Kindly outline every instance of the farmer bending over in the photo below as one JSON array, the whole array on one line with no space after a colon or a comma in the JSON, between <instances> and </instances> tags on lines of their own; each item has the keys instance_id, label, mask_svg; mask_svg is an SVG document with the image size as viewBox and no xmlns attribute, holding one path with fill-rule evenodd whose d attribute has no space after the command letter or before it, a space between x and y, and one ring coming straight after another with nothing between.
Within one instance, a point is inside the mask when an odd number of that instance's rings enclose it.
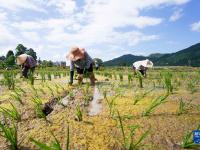
<instances>
[{"instance_id":1,"label":"farmer bending over","mask_svg":"<svg viewBox=\"0 0 200 150\"><path fill-rule=\"evenodd\" d=\"M18 66L19 65L22 65L22 76L26 78L28 78L28 73L33 73L35 69L36 65L36 60L31 56L26 54L22 54L16 57Z\"/></svg>"},{"instance_id":2,"label":"farmer bending over","mask_svg":"<svg viewBox=\"0 0 200 150\"><path fill-rule=\"evenodd\" d=\"M134 62L132 68L135 74L136 74L136 71L138 71L145 77L146 77L146 73L148 69L148 68L152 68L153 66L153 64L150 60L146 59L147 60L139 61Z\"/></svg>"},{"instance_id":3,"label":"farmer bending over","mask_svg":"<svg viewBox=\"0 0 200 150\"><path fill-rule=\"evenodd\" d=\"M95 83L95 79L93 71L93 61L92 59L85 50L84 48L72 47L67 57L70 61L70 79L69 84L73 84L74 69L76 68L78 76L78 83L81 84L82 84L83 78L83 73L88 73L90 80L91 85L94 85Z\"/></svg>"}]
</instances>

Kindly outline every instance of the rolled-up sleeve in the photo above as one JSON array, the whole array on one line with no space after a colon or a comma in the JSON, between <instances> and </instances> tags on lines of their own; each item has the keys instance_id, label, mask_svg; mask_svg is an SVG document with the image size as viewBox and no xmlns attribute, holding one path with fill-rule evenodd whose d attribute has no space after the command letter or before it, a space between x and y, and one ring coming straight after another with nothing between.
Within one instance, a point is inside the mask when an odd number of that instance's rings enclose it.
<instances>
[{"instance_id":1,"label":"rolled-up sleeve","mask_svg":"<svg viewBox=\"0 0 200 150\"><path fill-rule=\"evenodd\" d=\"M74 71L74 62L72 61L70 61L70 71Z\"/></svg>"},{"instance_id":2,"label":"rolled-up sleeve","mask_svg":"<svg viewBox=\"0 0 200 150\"><path fill-rule=\"evenodd\" d=\"M90 66L93 62L92 58L89 56L87 52L85 52L85 56L86 64L85 68L88 69L90 68Z\"/></svg>"}]
</instances>

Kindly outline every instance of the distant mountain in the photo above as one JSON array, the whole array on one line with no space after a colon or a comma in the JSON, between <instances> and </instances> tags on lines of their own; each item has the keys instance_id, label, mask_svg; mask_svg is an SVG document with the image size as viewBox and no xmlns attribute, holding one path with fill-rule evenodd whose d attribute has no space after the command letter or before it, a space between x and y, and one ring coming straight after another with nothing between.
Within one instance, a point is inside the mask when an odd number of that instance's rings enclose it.
<instances>
[{"instance_id":1,"label":"distant mountain","mask_svg":"<svg viewBox=\"0 0 200 150\"><path fill-rule=\"evenodd\" d=\"M164 54L163 54L158 53L152 54L146 57L144 56L137 56L130 54L124 55L105 62L104 63L105 66L128 66L132 65L133 62L140 60L148 59L152 60L155 65L160 66L199 66L200 68L200 43L199 43L192 46L174 53Z\"/></svg>"},{"instance_id":2,"label":"distant mountain","mask_svg":"<svg viewBox=\"0 0 200 150\"><path fill-rule=\"evenodd\" d=\"M133 62L145 59L147 58L143 56L137 56L130 54L126 54L128 55L124 55L117 58L115 58L109 61L104 62L104 65L107 66L128 66L132 65Z\"/></svg>"},{"instance_id":3,"label":"distant mountain","mask_svg":"<svg viewBox=\"0 0 200 150\"><path fill-rule=\"evenodd\" d=\"M158 53L155 53L151 54L147 57L155 59L153 58L159 58L165 55L165 54Z\"/></svg>"},{"instance_id":4,"label":"distant mountain","mask_svg":"<svg viewBox=\"0 0 200 150\"><path fill-rule=\"evenodd\" d=\"M163 66L167 65L172 66L200 66L200 43L199 43L197 44L196 44L192 46L177 52L176 53L166 54L156 60L155 59L155 64L158 65Z\"/></svg>"}]
</instances>

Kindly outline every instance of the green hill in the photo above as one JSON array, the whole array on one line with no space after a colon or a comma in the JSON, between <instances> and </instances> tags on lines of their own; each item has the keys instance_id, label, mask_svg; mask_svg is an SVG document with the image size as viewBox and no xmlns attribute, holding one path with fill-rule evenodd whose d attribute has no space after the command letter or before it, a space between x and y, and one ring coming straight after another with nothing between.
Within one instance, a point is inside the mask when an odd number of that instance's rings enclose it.
<instances>
[{"instance_id":1,"label":"green hill","mask_svg":"<svg viewBox=\"0 0 200 150\"><path fill-rule=\"evenodd\" d=\"M133 62L140 60L146 59L146 57L142 56L137 56L130 54L126 54L128 55L124 55L117 58L112 59L112 60L104 62L104 65L107 66L128 66L132 65Z\"/></svg>"},{"instance_id":2,"label":"green hill","mask_svg":"<svg viewBox=\"0 0 200 150\"><path fill-rule=\"evenodd\" d=\"M160 66L192 66L196 67L199 66L200 68L200 43L199 43L192 46L174 53L166 54L162 54L158 53L152 54L147 57L143 56L137 56L130 54L124 55L105 62L104 63L105 66L123 66L128 65L128 66L132 65L133 62L140 60L148 59L152 60L155 65Z\"/></svg>"}]
</instances>

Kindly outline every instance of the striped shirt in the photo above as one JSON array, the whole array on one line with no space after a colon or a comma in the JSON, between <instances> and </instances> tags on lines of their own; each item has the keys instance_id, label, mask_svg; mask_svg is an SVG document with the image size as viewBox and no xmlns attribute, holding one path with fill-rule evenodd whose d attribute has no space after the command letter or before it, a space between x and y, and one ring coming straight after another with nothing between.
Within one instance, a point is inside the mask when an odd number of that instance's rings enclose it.
<instances>
[{"instance_id":1,"label":"striped shirt","mask_svg":"<svg viewBox=\"0 0 200 150\"><path fill-rule=\"evenodd\" d=\"M87 52L85 52L84 56L85 54L85 57L76 61L70 61L70 71L74 71L75 67L77 68L84 69L84 68L89 69L90 66L93 62L92 58L89 56Z\"/></svg>"},{"instance_id":2,"label":"striped shirt","mask_svg":"<svg viewBox=\"0 0 200 150\"><path fill-rule=\"evenodd\" d=\"M32 56L28 55L28 56L24 64L23 65L23 66L31 68L35 67L37 62L36 61Z\"/></svg>"}]
</instances>

